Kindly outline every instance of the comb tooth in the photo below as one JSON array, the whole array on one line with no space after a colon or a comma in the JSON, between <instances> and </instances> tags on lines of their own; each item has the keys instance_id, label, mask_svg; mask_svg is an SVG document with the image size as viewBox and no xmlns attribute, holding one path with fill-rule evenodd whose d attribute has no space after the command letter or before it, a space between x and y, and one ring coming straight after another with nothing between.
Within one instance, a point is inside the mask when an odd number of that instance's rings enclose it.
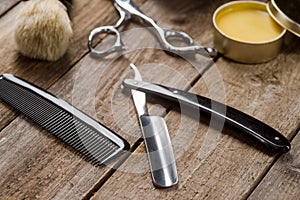
<instances>
[{"instance_id":1,"label":"comb tooth","mask_svg":"<svg viewBox=\"0 0 300 200\"><path fill-rule=\"evenodd\" d=\"M73 124L73 130L78 134L75 134L76 137L77 135L77 139L75 136L74 138L74 135L70 134L65 134L61 137L65 138L63 139L71 143L75 144L74 141L75 140L77 140L78 136L80 137L82 135L81 131L82 133L82 125L78 122L76 121L78 120L74 120L72 126Z\"/></svg>"},{"instance_id":2,"label":"comb tooth","mask_svg":"<svg viewBox=\"0 0 300 200\"><path fill-rule=\"evenodd\" d=\"M71 129L65 131L64 133L60 138L75 147L74 145L74 141L73 143L74 139L75 141L79 139L75 137L77 137L77 130L73 127L69 128Z\"/></svg>"},{"instance_id":3,"label":"comb tooth","mask_svg":"<svg viewBox=\"0 0 300 200\"><path fill-rule=\"evenodd\" d=\"M70 137L65 137L62 139L70 144L72 144L73 147L80 151L84 150L85 148L81 138L81 137L78 135L82 133L79 133L80 130L76 128L72 127L74 128L70 130L70 131L65 134L65 136L69 136Z\"/></svg>"},{"instance_id":4,"label":"comb tooth","mask_svg":"<svg viewBox=\"0 0 300 200\"><path fill-rule=\"evenodd\" d=\"M105 156L106 154L111 152L112 150L113 149L104 148L100 149L103 151L98 151L95 155L96 158L100 160L102 160Z\"/></svg>"},{"instance_id":5,"label":"comb tooth","mask_svg":"<svg viewBox=\"0 0 300 200\"><path fill-rule=\"evenodd\" d=\"M12 104L18 109L23 112L26 112L28 116L32 117L32 113L33 111L29 108L31 107L27 107L25 102L21 101L16 97L17 98L11 98L13 99L9 102ZM10 94L10 92L7 93Z\"/></svg>"},{"instance_id":6,"label":"comb tooth","mask_svg":"<svg viewBox=\"0 0 300 200\"><path fill-rule=\"evenodd\" d=\"M49 125L51 124L56 120L59 115L62 115L63 111L60 111L56 113L51 117L47 120L40 124L45 127L51 126Z\"/></svg>"},{"instance_id":7,"label":"comb tooth","mask_svg":"<svg viewBox=\"0 0 300 200\"><path fill-rule=\"evenodd\" d=\"M105 143L106 141L102 138L96 138L95 135L91 135L88 137L84 137L80 140L82 141L77 141L77 142L74 146L78 145L78 143L81 144L85 145L84 146L89 152L91 154L94 156L97 156L100 152L101 154L103 150L107 145ZM95 148L98 147L97 149ZM98 150L98 154L97 152Z\"/></svg>"},{"instance_id":8,"label":"comb tooth","mask_svg":"<svg viewBox=\"0 0 300 200\"><path fill-rule=\"evenodd\" d=\"M73 134L64 134L66 135L73 136L71 137L62 137L63 140L68 142L72 144L72 146L80 151L87 147L89 148L87 149L91 154L95 154L95 151L91 152L91 150L94 146L94 144L99 145L99 142L103 142L104 139L102 138L99 140L97 140L96 135L91 132L91 130L87 130L87 128L81 124L77 124L79 123L75 120L74 120L75 122L76 130L71 133ZM79 135L80 133L81 137ZM99 135L98 136L99 138Z\"/></svg>"},{"instance_id":9,"label":"comb tooth","mask_svg":"<svg viewBox=\"0 0 300 200\"><path fill-rule=\"evenodd\" d=\"M60 138L65 140L65 137L68 136L69 136L69 132L74 130L75 128L74 129L74 124L65 122L60 126L56 127L56 129L51 131L55 131L57 136L61 137Z\"/></svg>"},{"instance_id":10,"label":"comb tooth","mask_svg":"<svg viewBox=\"0 0 300 200\"><path fill-rule=\"evenodd\" d=\"M98 159L101 160L102 160L109 155L114 152L114 149L109 149L105 154L101 154L103 155Z\"/></svg>"},{"instance_id":11,"label":"comb tooth","mask_svg":"<svg viewBox=\"0 0 300 200\"><path fill-rule=\"evenodd\" d=\"M74 146L80 145L82 143L88 143L86 142L91 136L91 131L82 131L82 132L79 130L77 130L77 136L78 134L77 138L74 138L69 142L73 143Z\"/></svg>"},{"instance_id":12,"label":"comb tooth","mask_svg":"<svg viewBox=\"0 0 300 200\"><path fill-rule=\"evenodd\" d=\"M57 136L58 136L62 139L67 142L66 137L73 136L76 134L70 134L70 131L74 132L75 129L73 121L70 117L65 114L59 117L60 124L52 124L51 128L48 128L53 132L55 132ZM58 119L55 120L58 121Z\"/></svg>"},{"instance_id":13,"label":"comb tooth","mask_svg":"<svg viewBox=\"0 0 300 200\"><path fill-rule=\"evenodd\" d=\"M62 112L62 113L52 120L53 121L46 126L44 126L48 128L47 129L55 131L55 130L59 125L60 127L60 124L64 122L63 120L66 116L67 114Z\"/></svg>"},{"instance_id":14,"label":"comb tooth","mask_svg":"<svg viewBox=\"0 0 300 200\"><path fill-rule=\"evenodd\" d=\"M80 134L81 138L85 140L87 140L92 137L97 137L101 138L101 136L97 134L95 134L95 132L93 130L89 129L85 126L82 126L84 125L77 123L79 122L75 122L76 128L86 134Z\"/></svg>"},{"instance_id":15,"label":"comb tooth","mask_svg":"<svg viewBox=\"0 0 300 200\"><path fill-rule=\"evenodd\" d=\"M28 109L30 112L30 114L33 114L32 117L39 121L44 121L46 120L54 114L60 111L54 107L48 108L50 107L46 104L43 104L43 105L39 103L42 99L38 98L37 99L36 101L32 103L33 105L29 107L26 106L27 104L28 106L28 102L22 102L22 105L23 109ZM24 105L25 104L25 107Z\"/></svg>"},{"instance_id":16,"label":"comb tooth","mask_svg":"<svg viewBox=\"0 0 300 200\"><path fill-rule=\"evenodd\" d=\"M88 148L88 149L93 155L97 155L97 150L99 154L100 153L104 150L106 146L105 143L102 142L104 142L102 138L101 140L96 140L92 141L93 143L94 144L89 143ZM84 142L87 143L87 141Z\"/></svg>"},{"instance_id":17,"label":"comb tooth","mask_svg":"<svg viewBox=\"0 0 300 200\"><path fill-rule=\"evenodd\" d=\"M13 88L12 90L6 89L4 89L1 87L1 91L3 90L4 92L4 94L3 94L6 100L9 99L10 103L14 105L16 108L22 112L26 113L30 118L35 118L35 120L39 121L37 116L35 115L42 113L46 113L48 112L43 112L43 106L38 103L32 102L34 103L30 102L33 101L35 99L40 101L41 100L39 97L35 97L31 94L29 93L27 98L25 99L23 99L21 95L18 93L13 93L13 90L14 89L16 89L16 86L12 85ZM50 114L56 110L54 109L52 109ZM32 106L27 106L30 105Z\"/></svg>"},{"instance_id":18,"label":"comb tooth","mask_svg":"<svg viewBox=\"0 0 300 200\"><path fill-rule=\"evenodd\" d=\"M77 126L78 127L73 126L75 125L73 124L72 128L62 136L61 137L63 140L70 144L72 144L73 147L80 151L84 150L85 148L85 147L82 141L82 137L79 136L82 135L88 135L82 133L82 128Z\"/></svg>"},{"instance_id":19,"label":"comb tooth","mask_svg":"<svg viewBox=\"0 0 300 200\"><path fill-rule=\"evenodd\" d=\"M91 141L94 143L91 143L90 147L89 145L90 152L91 150L94 154L96 152L94 151L95 149L96 148L100 146L99 143L101 144L101 148L103 148L105 145L104 139L102 138L101 138L98 140Z\"/></svg>"},{"instance_id":20,"label":"comb tooth","mask_svg":"<svg viewBox=\"0 0 300 200\"><path fill-rule=\"evenodd\" d=\"M72 144L69 139L65 139L67 138L71 138L69 137L73 138L76 137L77 131L74 127L73 125L67 125L67 127L63 127L65 128L56 133L57 136L64 141L70 144Z\"/></svg>"},{"instance_id":21,"label":"comb tooth","mask_svg":"<svg viewBox=\"0 0 300 200\"><path fill-rule=\"evenodd\" d=\"M91 148L93 148L94 144L96 144L97 142L95 141L98 141L98 145L97 143L98 146L103 147L103 139L95 138L97 137L93 136L93 133L89 131L89 132L85 133L87 134L83 134L82 133L83 137L79 137L81 138L72 145L77 146L83 145L83 147L87 149L90 153L95 154L95 152L91 152ZM99 142L101 142L100 145L99 144Z\"/></svg>"},{"instance_id":22,"label":"comb tooth","mask_svg":"<svg viewBox=\"0 0 300 200\"><path fill-rule=\"evenodd\" d=\"M61 137L65 130L66 131L68 127L69 126L74 127L73 123L67 120L69 119L67 115L66 117L66 114L63 114L61 117L56 120L57 121L59 121L59 123L56 123L52 124L52 126L48 128L50 131L56 133L56 135L60 136Z\"/></svg>"},{"instance_id":23,"label":"comb tooth","mask_svg":"<svg viewBox=\"0 0 300 200\"><path fill-rule=\"evenodd\" d=\"M83 142L86 144L88 144L88 148L90 152L91 151L94 155L95 154L94 150L97 146L99 149L99 147L103 148L105 145L105 139L101 137L98 137L93 133L92 132L90 137L83 138Z\"/></svg>"},{"instance_id":24,"label":"comb tooth","mask_svg":"<svg viewBox=\"0 0 300 200\"><path fill-rule=\"evenodd\" d=\"M101 149L96 149L99 151L92 151L89 149L87 149L87 150L91 156L91 158L92 156L94 160L99 160L97 161L102 160L106 157L102 156L98 156L104 154L103 151L104 148L99 148ZM105 150L111 152L111 148L110 150Z\"/></svg>"},{"instance_id":25,"label":"comb tooth","mask_svg":"<svg viewBox=\"0 0 300 200\"><path fill-rule=\"evenodd\" d=\"M101 152L98 148L97 151L98 149L98 153L95 152L96 148L99 147L99 143L97 141L96 145L93 146L91 150L96 155L98 156L99 155L97 154L102 155L104 150L104 152L108 149L106 148L101 148ZM103 147L106 147L110 145L106 142L108 141L102 141L101 144Z\"/></svg>"},{"instance_id":26,"label":"comb tooth","mask_svg":"<svg viewBox=\"0 0 300 200\"><path fill-rule=\"evenodd\" d=\"M67 141L66 142L72 146L72 147L81 152L85 152L87 153L86 149L83 144L84 143L81 143L79 138L77 137L75 141L79 141L78 142L75 146L74 143ZM71 134L76 135L77 133L77 131L76 130L72 130L74 131L70 132Z\"/></svg>"},{"instance_id":27,"label":"comb tooth","mask_svg":"<svg viewBox=\"0 0 300 200\"><path fill-rule=\"evenodd\" d=\"M100 155L104 154L103 149L105 150L105 146L104 145L108 142L103 139L105 138L100 138L100 140L96 138L95 139L95 134L90 130L88 130L87 129L87 128L79 124L76 126L80 126L75 133L81 133L82 137L73 139L73 141L69 141L71 144L75 139L75 143L73 143L73 147L77 149L77 150L81 152L85 152L90 155L90 160L91 160L98 163L106 157L104 156L98 156L100 153ZM109 153L113 153L115 150L115 148L114 148L106 150L108 153L104 155L109 155ZM84 133L86 134L82 134L81 131L86 132ZM98 149L96 148L97 146L98 148ZM86 131L87 130L87 132L84 131Z\"/></svg>"},{"instance_id":28,"label":"comb tooth","mask_svg":"<svg viewBox=\"0 0 300 200\"><path fill-rule=\"evenodd\" d=\"M69 143L76 148L82 146L82 139L81 135L85 135L80 132L78 131L81 131L77 129L79 128L75 128L74 126L74 128L71 133L71 134L68 133L67 137L64 138L64 140L65 140Z\"/></svg>"},{"instance_id":29,"label":"comb tooth","mask_svg":"<svg viewBox=\"0 0 300 200\"><path fill-rule=\"evenodd\" d=\"M65 103L61 104L61 101L56 98L51 96L48 100L49 94L35 87L30 85L22 80L12 76L3 75L0 79L0 99L16 108L28 117L46 129L54 135L73 147L73 148L82 153L91 161L100 164L111 155L121 151L120 147L109 136L109 138L99 133L99 131L83 121L87 118L82 119L73 115L73 107L67 106L65 109Z\"/></svg>"},{"instance_id":30,"label":"comb tooth","mask_svg":"<svg viewBox=\"0 0 300 200\"><path fill-rule=\"evenodd\" d=\"M80 132L81 134L80 133L81 139L85 142L90 144L91 147L96 141L103 141L103 138L101 136L97 135L91 130L86 130L84 126L83 128L83 133Z\"/></svg>"}]
</instances>

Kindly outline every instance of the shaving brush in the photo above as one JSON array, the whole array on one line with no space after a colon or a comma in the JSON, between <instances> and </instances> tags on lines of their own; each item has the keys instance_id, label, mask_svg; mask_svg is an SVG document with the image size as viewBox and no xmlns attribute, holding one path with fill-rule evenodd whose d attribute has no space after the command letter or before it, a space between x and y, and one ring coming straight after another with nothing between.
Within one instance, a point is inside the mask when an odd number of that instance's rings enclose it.
<instances>
[{"instance_id":1,"label":"shaving brush","mask_svg":"<svg viewBox=\"0 0 300 200\"><path fill-rule=\"evenodd\" d=\"M15 40L19 50L23 55L31 58L50 61L55 61L62 57L66 53L73 33L70 19L68 14L72 1L70 0L31 0L26 2L23 8L20 12L17 18L17 23L15 33Z\"/></svg>"}]
</instances>

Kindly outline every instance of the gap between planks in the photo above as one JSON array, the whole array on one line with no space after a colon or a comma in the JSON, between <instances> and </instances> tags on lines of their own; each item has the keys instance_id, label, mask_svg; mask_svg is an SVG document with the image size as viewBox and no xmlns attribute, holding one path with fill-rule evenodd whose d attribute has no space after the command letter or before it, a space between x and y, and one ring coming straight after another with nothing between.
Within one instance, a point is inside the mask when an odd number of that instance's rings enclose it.
<instances>
[{"instance_id":1,"label":"gap between planks","mask_svg":"<svg viewBox=\"0 0 300 200\"><path fill-rule=\"evenodd\" d=\"M108 173L103 176L91 189L84 195L83 199L86 200L87 200L93 197L96 192L102 187L119 168L122 164L124 164L126 160L130 157L130 153L129 155L125 155L119 160L117 162L112 169L110 169ZM218 59L222 56L218 55L205 67L204 68L195 78L190 81L190 85L184 88L184 91L188 91L193 88L193 87L202 77L218 60ZM138 139L140 140L135 141L131 148L130 148L129 152L133 153L134 152L142 145L144 141L143 138ZM164 119L171 111L170 109L166 109L166 114L165 112L162 116ZM126 59L129 63L131 61L127 59Z\"/></svg>"},{"instance_id":2,"label":"gap between planks","mask_svg":"<svg viewBox=\"0 0 300 200\"><path fill-rule=\"evenodd\" d=\"M17 5L20 3L20 0L6 0L8 2L14 2L14 1L16 2L12 4L5 8L0 10L0 18L10 11L11 10ZM5 0L3 0L1 0L3 1Z\"/></svg>"},{"instance_id":3,"label":"gap between planks","mask_svg":"<svg viewBox=\"0 0 300 200\"><path fill-rule=\"evenodd\" d=\"M271 171L274 166L278 161L280 158L284 156L284 154L282 155L278 154L275 158L273 162L270 165L265 171L255 185L253 185L253 187L246 196L245 199L247 199L252 195L253 195L256 190L263 181L267 176L270 171ZM290 140L289 138L290 143L292 143L296 136L299 135L300 135L300 121L299 124L298 129L294 131L294 135L293 133Z\"/></svg>"},{"instance_id":4,"label":"gap between planks","mask_svg":"<svg viewBox=\"0 0 300 200\"><path fill-rule=\"evenodd\" d=\"M97 182L94 185L87 193L83 195L82 199L85 200L87 200L93 197L94 195L105 183L118 169L130 156L130 153L132 153L140 146L143 141L143 139L141 138L135 142L125 154L126 155L122 155L122 156L110 170Z\"/></svg>"},{"instance_id":5,"label":"gap between planks","mask_svg":"<svg viewBox=\"0 0 300 200\"><path fill-rule=\"evenodd\" d=\"M22 56L23 62L22 60L23 65L27 66L34 68L38 65L41 70L40 71L36 70L31 71L32 74L38 73L43 74L44 71L45 75L51 71L44 68L52 68L57 65L63 65L53 69L54 73L50 74L49 77L41 81L47 82L43 84L38 80L42 77L39 76L35 77L29 77L25 74L24 68L19 68L15 67L16 63L16 58L11 59L11 58L4 62L2 72L15 74L47 90L56 82L67 73L85 56L89 53L87 47L78 51L74 52L74 48L77 48L83 45L83 40L81 39L83 36L86 38L88 37L84 35L80 35L82 31L78 35L74 35L72 39L73 41L69 48L66 56L56 62L43 62L37 61L33 59L28 59ZM0 19L6 21L3 18L7 16L14 17L22 6L20 1L13 5L6 13L6 15L3 15ZM15 116L12 117L3 122L3 127L1 124L1 131L19 115L14 113ZM13 43L8 50L4 50L6 54L16 50L15 44ZM75 25L80 24L77 19L73 21L73 31L77 31L79 28ZM109 21L113 21L115 16L113 15L109 15ZM9 35L13 35L13 30L11 27ZM63 61L68 59L68 57L71 57L72 61ZM11 36L8 40L14 40ZM87 39L84 41L87 45ZM13 13L11 16L7 14ZM75 18L75 16L71 16L71 18ZM73 1L74 5L77 2ZM5 24L4 29L7 28ZM55 75L55 70L57 71L56 75ZM88 28L94 28L93 26ZM9 38L3 38L6 40ZM21 65L18 62L17 65ZM13 113L15 111L9 111ZM8 111L3 111L7 113ZM16 11L15 13L12 11ZM19 55L16 56L20 57Z\"/></svg>"}]
</instances>

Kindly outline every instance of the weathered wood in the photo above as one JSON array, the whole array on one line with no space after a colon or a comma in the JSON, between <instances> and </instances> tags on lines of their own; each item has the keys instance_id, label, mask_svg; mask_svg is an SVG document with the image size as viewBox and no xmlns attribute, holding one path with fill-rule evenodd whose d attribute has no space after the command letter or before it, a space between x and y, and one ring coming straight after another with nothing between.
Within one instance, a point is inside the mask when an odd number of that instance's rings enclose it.
<instances>
[{"instance_id":1,"label":"weathered wood","mask_svg":"<svg viewBox=\"0 0 300 200\"><path fill-rule=\"evenodd\" d=\"M83 160L55 139L51 139L47 135L47 134L32 126L33 124L18 118L1 132L3 154L1 156L1 160L5 160L0 172L2 174L1 185L3 197L10 197L19 198L24 197L33 198L37 197L42 198L62 198L67 199L72 198L79 198L90 189L97 180L101 180L106 177L109 172L109 168L98 168ZM85 63L87 65L79 64L51 87L50 91L64 99L74 104L78 107L94 117L124 137L133 144L141 137L135 117L134 111L131 109L131 119L123 111L124 104L131 102L130 98L124 95L120 89L121 83L124 77L132 73L129 67L130 62L123 59L121 59L111 66L105 72L105 76L100 77L94 76L102 68L106 67L105 62L98 61L96 64L91 62ZM176 60L167 60L174 68L166 68L154 65L150 66L144 65L139 67L146 80L155 81L155 82L180 86L187 85L185 80L180 74L185 74L189 80L195 76L195 70L191 67L182 67L184 62L178 58L176 63L172 63ZM159 52L155 54L150 50L146 50L143 57L134 55L130 57L137 57L133 60L138 66L143 62L150 63L154 57L169 57L165 53ZM93 77L99 82L99 86L92 85L97 88L95 93L95 97L87 98L86 92L89 92L91 88L84 85L77 86L76 81L82 81L79 79L89 79L89 83L93 83ZM84 70L84 76L78 76L79 70ZM167 81L162 73L171 76ZM130 129L121 127L125 125L135 127ZM96 108L96 114L92 111ZM92 68L86 69L89 65ZM150 55L146 60L146 55ZM93 104L94 100L98 103ZM52 191L48 194L46 191Z\"/></svg>"},{"instance_id":2,"label":"weathered wood","mask_svg":"<svg viewBox=\"0 0 300 200\"><path fill-rule=\"evenodd\" d=\"M5 128L4 128L16 115L8 105L1 104L1 134L1 164L0 193L1 199L12 198L20 199L26 197L31 199L42 198L54 198L79 199L108 169L93 166L81 158L56 139L49 137L47 133L42 131L30 122L22 118L18 118ZM0 19L1 29L1 40L7 43L1 42L1 54L2 62L0 72L12 73L37 84L42 87L47 88L63 74L87 52L87 37L91 29L97 26L105 24L113 24L117 19L117 15L110 1L90 2L75 1L73 7L74 39L68 54L61 60L55 63L42 62L27 59L17 54L14 43L12 34L13 30L10 25L13 21L16 14L21 7L21 4L15 8ZM73 80L68 80L70 85L64 83L70 76L68 76L57 85L58 95L67 94L67 89L71 94L72 90ZM66 100L71 100L64 96ZM84 176L93 176L88 178Z\"/></svg>"},{"instance_id":3,"label":"weathered wood","mask_svg":"<svg viewBox=\"0 0 300 200\"><path fill-rule=\"evenodd\" d=\"M138 126L135 112L132 108L132 103L131 99L122 93L120 87L122 80L126 77L132 76L132 72L129 66L130 62L135 63L140 69L145 80L172 85L183 89L186 88L190 81L196 78L200 74L197 70L181 58L172 58L160 50L145 49L126 54L124 57L117 60L110 64L110 60L106 59L100 60L94 60L87 56L53 85L49 91L68 101L103 123L127 139L131 144L135 144L141 136ZM31 198L39 198L76 199L80 198L85 194L89 195L89 191L95 187L110 174L109 168L98 168L83 160L71 150L39 129L32 126L33 124L22 118L18 118L1 131L2 151L1 160L5 160L2 165L1 172L1 190L2 198L22 198L26 197ZM209 60L205 59L198 68L204 69L207 65ZM139 39L143 39L152 36L147 31L146 35L139 35ZM131 105L128 109L131 114L123 113L124 109L129 104ZM160 12L156 12L157 16L165 16ZM124 43L128 42L125 36ZM205 37L200 35L199 38ZM158 62L161 66L157 65Z\"/></svg>"},{"instance_id":4,"label":"weathered wood","mask_svg":"<svg viewBox=\"0 0 300 200\"><path fill-rule=\"evenodd\" d=\"M0 16L1 16L6 12L17 3L21 0L2 0L0 6Z\"/></svg>"},{"instance_id":5,"label":"weathered wood","mask_svg":"<svg viewBox=\"0 0 300 200\"><path fill-rule=\"evenodd\" d=\"M254 191L249 198L249 199L253 200L258 199L278 199L291 200L299 198L300 194L300 155L300 134L298 133L292 142L292 148L290 152L280 158L274 165L267 174L262 181Z\"/></svg>"},{"instance_id":6,"label":"weathered wood","mask_svg":"<svg viewBox=\"0 0 300 200\"><path fill-rule=\"evenodd\" d=\"M106 168L93 167L88 163L81 159L76 155L66 146L62 144L57 140L47 134L47 132L42 131L29 121L23 118L18 118L1 132L1 163L0 171L1 175L0 182L0 193L1 199L47 199L54 198L61 199L61 197L68 199L79 199L84 192L89 189L92 183L96 181ZM59 193L62 189L64 193ZM76 162L72 161L76 158Z\"/></svg>"},{"instance_id":7,"label":"weathered wood","mask_svg":"<svg viewBox=\"0 0 300 200\"><path fill-rule=\"evenodd\" d=\"M249 140L244 138L237 133L227 129L221 134L217 131L207 132L212 129L201 123L198 128L193 119L185 120L185 123L178 124L186 117L172 111L167 117L167 123L174 147L179 175L179 186L168 189L156 189L151 182L150 172L145 164L147 160L144 146L139 146L134 153L121 167L99 190L95 195L93 199L104 199L112 196L117 199L238 199L246 198L260 181L277 157L272 154L268 154L267 150ZM258 65L245 65L232 62L225 59L219 59L215 67L209 69L194 87L192 91L218 100L220 94L221 98L224 91L219 85L223 84L226 96L226 103L263 121L276 129L289 138L293 137L299 127L299 117L300 107L298 103L300 99L299 92L300 71L299 64L300 58L299 39L294 37L284 48L280 55L270 62ZM291 198L297 199L299 193L291 191L289 194ZM223 79L216 78L219 72Z\"/></svg>"},{"instance_id":8,"label":"weathered wood","mask_svg":"<svg viewBox=\"0 0 300 200\"><path fill-rule=\"evenodd\" d=\"M182 110L185 114L181 115L173 110L166 118L174 147L180 179L178 187L165 190L160 190L153 187L143 144L139 145L137 149L111 178L110 174L114 171L106 167L101 168L93 166L78 155L71 149L46 133L22 116L5 126L11 119L4 119L12 113L4 111L10 107L0 104L1 115L0 120L3 129L0 133L0 198L27 199L77 199L91 196L94 191L101 188L95 195L95 199L113 198L120 199L155 199L159 198L174 199L233 199L247 197L260 181L275 159L275 155L268 155L251 145L236 133L226 129L222 135L206 124L198 123L197 116L187 110ZM206 68L208 61L201 59L198 71L184 60L171 57L160 51L149 49L134 51L116 60L94 60L86 56L74 67L62 77L86 52L86 37L90 30L98 25L113 24L116 20L116 12L106 12L113 9L110 1L87 2L75 1L73 19L77 32L72 49L63 61L51 64L30 60L17 56L9 29L1 29L0 36L13 45L0 45L0 56L5 61L0 71L14 73L43 87L47 88L55 82L50 91L81 109L118 133L131 143L138 145L138 140L141 136L131 98L123 94L120 86L123 78L134 76L128 65L132 62L138 66L145 80L185 89L191 81L197 80L200 71ZM290 138L299 127L299 106L292 107L300 101L299 92L299 39L293 39L278 58L268 63L259 65L241 65L222 59L217 62L218 71L212 67L198 83L193 87L192 91L219 100L224 96L223 83L225 90L226 103L260 119L272 126ZM141 9L164 27L179 29L190 33L199 43L212 46L211 12L223 2L178 1L172 3L161 1L149 1ZM0 27L9 27L9 20L17 7L0 19ZM154 105L151 114L163 114L164 110L158 105ZM143 34L136 36L136 42L149 36ZM202 24L196 28L194 24ZM125 43L131 40L125 38Z\"/></svg>"},{"instance_id":9,"label":"weathered wood","mask_svg":"<svg viewBox=\"0 0 300 200\"><path fill-rule=\"evenodd\" d=\"M87 45L87 39L90 31L97 26L105 24L113 24L117 19L117 15L110 1L93 1L89 2L79 1L74 1L71 19L72 17L74 36L67 54L63 58L56 62L44 62L26 58L19 54L14 39L14 32L16 17L19 11L23 7L23 3L20 3L0 19L0 57L1 59L0 74L5 73L11 73L39 85L40 87L47 88L61 76L67 72L82 56L88 52ZM16 117L16 113L10 111L8 107L1 104L0 107L0 130L13 119Z\"/></svg>"}]
</instances>

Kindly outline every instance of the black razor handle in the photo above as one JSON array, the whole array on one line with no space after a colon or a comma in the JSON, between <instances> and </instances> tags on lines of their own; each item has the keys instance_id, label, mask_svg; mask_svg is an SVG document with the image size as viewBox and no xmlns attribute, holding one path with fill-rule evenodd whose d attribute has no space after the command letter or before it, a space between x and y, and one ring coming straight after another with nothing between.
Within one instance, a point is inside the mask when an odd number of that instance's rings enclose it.
<instances>
[{"instance_id":1,"label":"black razor handle","mask_svg":"<svg viewBox=\"0 0 300 200\"><path fill-rule=\"evenodd\" d=\"M251 116L248 115L236 109L205 97L191 93L176 89L164 86L141 81L137 81L132 79L126 79L123 83L125 87L132 89L137 90L169 100L190 107L215 116L219 119L224 120L226 125L228 125L239 131L245 135L252 138L261 143L272 150L279 153L284 153L289 151L291 147L289 141L281 134L273 128Z\"/></svg>"},{"instance_id":2,"label":"black razor handle","mask_svg":"<svg viewBox=\"0 0 300 200\"><path fill-rule=\"evenodd\" d=\"M13 107L22 113L55 136L82 154L92 162L99 165L104 164L129 148L128 142L108 128L66 102L60 99L40 88L26 81L9 74L4 74L0 76L0 99Z\"/></svg>"}]
</instances>

